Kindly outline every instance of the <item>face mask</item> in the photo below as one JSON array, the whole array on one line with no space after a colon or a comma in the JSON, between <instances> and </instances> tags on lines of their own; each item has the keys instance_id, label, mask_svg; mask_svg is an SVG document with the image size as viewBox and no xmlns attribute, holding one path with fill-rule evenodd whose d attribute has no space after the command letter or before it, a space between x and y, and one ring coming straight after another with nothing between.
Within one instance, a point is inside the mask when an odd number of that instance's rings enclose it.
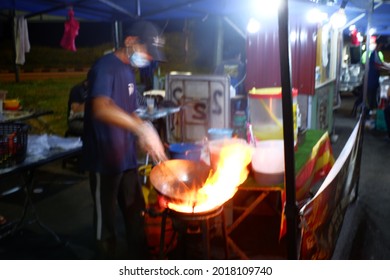
<instances>
[{"instance_id":1,"label":"face mask","mask_svg":"<svg viewBox=\"0 0 390 280\"><path fill-rule=\"evenodd\" d=\"M139 68L144 68L150 65L150 61L143 55L139 52L135 52L131 55L130 59L130 62L132 66Z\"/></svg>"}]
</instances>

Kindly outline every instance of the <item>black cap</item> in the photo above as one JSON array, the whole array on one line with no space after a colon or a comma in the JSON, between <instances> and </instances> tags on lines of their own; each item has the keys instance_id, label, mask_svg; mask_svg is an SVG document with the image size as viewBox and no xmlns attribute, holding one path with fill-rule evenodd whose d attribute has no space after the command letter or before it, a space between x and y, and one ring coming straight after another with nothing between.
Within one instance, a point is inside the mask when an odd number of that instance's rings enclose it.
<instances>
[{"instance_id":1,"label":"black cap","mask_svg":"<svg viewBox=\"0 0 390 280\"><path fill-rule=\"evenodd\" d=\"M376 43L379 44L383 44L383 45L387 44L387 38L383 36L378 36L376 40Z\"/></svg>"},{"instance_id":2,"label":"black cap","mask_svg":"<svg viewBox=\"0 0 390 280\"><path fill-rule=\"evenodd\" d=\"M131 24L131 26L124 31L124 38L128 36L134 36L138 37L140 43L146 44L148 52L153 58L153 60L158 61L166 61L166 58L162 49L164 48L165 41L156 25L148 21L142 21L137 21Z\"/></svg>"}]
</instances>

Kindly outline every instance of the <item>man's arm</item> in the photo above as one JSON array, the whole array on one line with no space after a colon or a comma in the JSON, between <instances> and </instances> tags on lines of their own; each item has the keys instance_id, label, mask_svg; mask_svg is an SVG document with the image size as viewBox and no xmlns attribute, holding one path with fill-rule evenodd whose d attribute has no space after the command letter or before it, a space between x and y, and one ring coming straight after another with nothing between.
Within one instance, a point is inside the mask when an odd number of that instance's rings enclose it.
<instances>
[{"instance_id":1,"label":"man's arm","mask_svg":"<svg viewBox=\"0 0 390 280\"><path fill-rule=\"evenodd\" d=\"M82 103L74 102L72 103L71 104L71 111L74 113L79 113L84 112L85 108L85 103Z\"/></svg>"},{"instance_id":2,"label":"man's arm","mask_svg":"<svg viewBox=\"0 0 390 280\"><path fill-rule=\"evenodd\" d=\"M390 63L386 62L382 62L382 64L381 69L385 70L390 71Z\"/></svg>"},{"instance_id":3,"label":"man's arm","mask_svg":"<svg viewBox=\"0 0 390 280\"><path fill-rule=\"evenodd\" d=\"M138 137L140 146L148 153L150 154L155 161L162 161L167 159L163 145L157 132L151 124L140 119L135 113L129 114L114 103L113 100L107 97L95 97L92 101L92 107L93 117L105 123L120 127L134 133Z\"/></svg>"},{"instance_id":4,"label":"man's arm","mask_svg":"<svg viewBox=\"0 0 390 280\"><path fill-rule=\"evenodd\" d=\"M114 103L113 100L107 97L101 97L103 96L99 97L93 98L92 103L92 107L93 117L105 123L120 127L130 131L136 134L138 127L142 122L139 118L134 116L133 114L129 114Z\"/></svg>"}]
</instances>

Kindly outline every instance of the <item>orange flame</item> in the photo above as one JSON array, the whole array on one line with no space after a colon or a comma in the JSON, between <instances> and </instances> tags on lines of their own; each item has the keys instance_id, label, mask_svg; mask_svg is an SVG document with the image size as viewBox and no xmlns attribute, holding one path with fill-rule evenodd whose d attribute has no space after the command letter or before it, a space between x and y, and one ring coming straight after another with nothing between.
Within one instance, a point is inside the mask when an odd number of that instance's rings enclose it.
<instances>
[{"instance_id":1,"label":"orange flame","mask_svg":"<svg viewBox=\"0 0 390 280\"><path fill-rule=\"evenodd\" d=\"M196 190L188 193L184 203L180 204L168 202L168 208L182 213L205 212L220 206L233 197L237 190L237 187L245 181L249 173L248 166L250 164L252 156L252 149L247 143L233 143L222 147L220 152L218 164L215 172L210 174L204 185L200 188L191 188Z\"/></svg>"}]
</instances>

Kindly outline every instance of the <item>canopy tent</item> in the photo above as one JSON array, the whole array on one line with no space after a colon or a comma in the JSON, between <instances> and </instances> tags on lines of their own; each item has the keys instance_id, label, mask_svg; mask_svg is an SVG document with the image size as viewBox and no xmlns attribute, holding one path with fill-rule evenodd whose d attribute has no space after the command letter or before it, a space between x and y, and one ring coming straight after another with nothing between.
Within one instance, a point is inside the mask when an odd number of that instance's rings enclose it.
<instances>
[{"instance_id":1,"label":"canopy tent","mask_svg":"<svg viewBox=\"0 0 390 280\"><path fill-rule=\"evenodd\" d=\"M237 23L237 30L243 33L246 23L251 16L255 16L253 8L250 4L254 1L220 0L169 0L165 1L157 0L62 0L3 0L0 4L0 9L25 12L25 17L31 17L42 14L48 14L66 17L68 8L72 8L77 18L86 20L116 22L130 20L140 17L145 19L154 20L181 18L204 18L210 15L217 15L225 17L228 22L233 25ZM371 26L376 27L379 34L390 35L390 19L390 1L375 2L375 10L372 14L368 12L367 0L352 0L348 1L322 0L314 1L320 3L314 3L310 0L284 0L289 6L279 11L279 24L280 52L283 104L283 115L292 115L291 81L289 49L288 18L296 16L302 17L306 9L317 6L331 14L339 9L340 5L344 5L348 20L346 27L351 24L356 24L359 30L363 31L367 29L367 14L370 14ZM285 165L286 179L286 210L289 251L289 258L297 258L296 218L297 212L295 199L293 129L292 119L284 118L285 155L286 161ZM227 18L236 20L234 23ZM323 5L323 3L330 4L334 5Z\"/></svg>"},{"instance_id":2,"label":"canopy tent","mask_svg":"<svg viewBox=\"0 0 390 280\"><path fill-rule=\"evenodd\" d=\"M197 0L174 0L166 1L144 0L117 0L115 1L109 0L33 0L5 0L0 3L0 8L5 9L16 10L28 12L27 16L41 14L43 13L60 16L67 16L66 8L71 7L75 10L78 18L87 20L102 21L108 21L125 20L132 18L140 17L148 19L186 18L203 17L212 14L224 15L233 14L239 12L245 5L239 4L233 0L217 0L213 1Z\"/></svg>"},{"instance_id":3,"label":"canopy tent","mask_svg":"<svg viewBox=\"0 0 390 280\"><path fill-rule=\"evenodd\" d=\"M168 0L164 1L148 0L37 0L2 0L0 3L0 10L10 10L23 12L28 17L45 14L66 17L68 8L72 7L74 9L76 18L84 20L112 22L128 20L134 18L141 17L145 19L156 20L180 18L202 18L212 15L219 15L239 19L244 25L249 18L254 15L254 3L260 3L263 1L255 0L240 1L232 0ZM371 1L363 0L319 0L315 1L311 0L292 0L290 6L289 12L291 16L302 16L306 8L317 7L327 11L329 15L338 10L342 4L345 6L345 11L348 19L346 27L351 24L355 24L361 32L365 33L367 24L367 10ZM378 34L386 35L390 35L390 1L387 0L383 1L374 0L374 11L372 15L371 24L376 30Z\"/></svg>"}]
</instances>

